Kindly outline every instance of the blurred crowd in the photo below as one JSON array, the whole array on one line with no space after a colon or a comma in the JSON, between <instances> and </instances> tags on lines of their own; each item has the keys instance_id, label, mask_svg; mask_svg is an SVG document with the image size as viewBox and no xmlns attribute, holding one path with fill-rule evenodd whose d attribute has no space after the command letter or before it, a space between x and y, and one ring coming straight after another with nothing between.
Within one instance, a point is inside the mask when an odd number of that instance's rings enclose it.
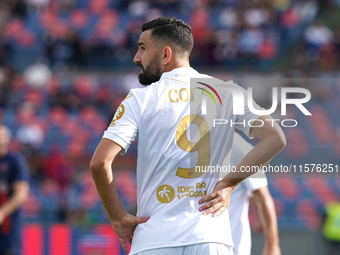
<instances>
[{"instance_id":1,"label":"blurred crowd","mask_svg":"<svg viewBox=\"0 0 340 255\"><path fill-rule=\"evenodd\" d=\"M192 26L195 44L191 60L194 66L219 66L237 70L244 69L267 71L274 70L283 66L307 69L316 68L326 70L333 70L339 66L340 29L335 11L339 10L340 0L285 0L275 1L201 0L196 1L190 0L181 1L173 0L150 1L146 0L3 0L0 4L0 64L10 63L22 70L37 59L45 59L48 65L55 70L70 68L74 69L85 68L131 68L142 22L161 16L177 16Z\"/></svg>"},{"instance_id":2,"label":"blurred crowd","mask_svg":"<svg viewBox=\"0 0 340 255\"><path fill-rule=\"evenodd\" d=\"M332 0L275 0L257 1L217 0L184 1L168 0L157 1L109 0L1 0L0 5L0 121L8 125L12 132L12 149L20 151L28 158L31 174L31 193L25 207L27 221L49 224L59 221L69 223L73 226L90 226L107 220L88 169L89 160L115 111L130 89L139 86L136 73L126 74L134 65L132 61L143 22L161 16L175 16L182 19L192 26L195 43L191 60L193 66L199 68L219 67L223 70L269 71L284 70L288 76L309 77L315 71L329 71L338 70L340 66L340 28L337 14L332 14L334 10L339 11L340 1ZM124 162L114 169L123 203L129 211L133 211L136 200L134 177L126 168L133 168L133 160L137 147L133 144ZM322 88L316 93L326 100L333 98L332 90ZM299 142L302 157L307 156L308 138L305 143ZM296 139L303 139L300 132L291 135ZM125 70L120 74L117 70ZM89 74L83 71L91 70Z\"/></svg>"},{"instance_id":3,"label":"blurred crowd","mask_svg":"<svg viewBox=\"0 0 340 255\"><path fill-rule=\"evenodd\" d=\"M107 218L98 196L88 168L90 159L102 136L103 132L108 126L116 109L127 94L131 86L138 87L137 74L108 76L102 75L76 75L52 74L48 66L43 63L36 63L22 73L16 72L7 66L0 67L0 121L10 128L12 135L11 149L23 153L28 160L31 177L31 193L25 208L28 221L49 224L60 221L85 226L106 222ZM122 185L120 192L128 191L124 199L127 210L134 210L136 196L134 178L123 171L120 175ZM125 167L129 168L134 162L132 158L136 153L136 147L132 145L127 160L132 162L114 169L118 172Z\"/></svg>"}]
</instances>

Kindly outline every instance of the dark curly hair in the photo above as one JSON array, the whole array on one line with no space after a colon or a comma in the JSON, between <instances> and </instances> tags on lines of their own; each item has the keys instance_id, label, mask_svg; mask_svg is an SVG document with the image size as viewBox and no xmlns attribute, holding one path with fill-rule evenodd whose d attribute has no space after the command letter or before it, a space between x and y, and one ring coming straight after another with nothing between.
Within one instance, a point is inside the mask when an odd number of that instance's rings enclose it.
<instances>
[{"instance_id":1,"label":"dark curly hair","mask_svg":"<svg viewBox=\"0 0 340 255\"><path fill-rule=\"evenodd\" d=\"M176 50L183 53L188 53L189 56L194 44L191 27L181 20L177 18L173 17L163 17L161 18L157 18L151 21L144 23L142 27L142 32L147 30L152 29L151 36L157 39L174 45Z\"/></svg>"}]
</instances>

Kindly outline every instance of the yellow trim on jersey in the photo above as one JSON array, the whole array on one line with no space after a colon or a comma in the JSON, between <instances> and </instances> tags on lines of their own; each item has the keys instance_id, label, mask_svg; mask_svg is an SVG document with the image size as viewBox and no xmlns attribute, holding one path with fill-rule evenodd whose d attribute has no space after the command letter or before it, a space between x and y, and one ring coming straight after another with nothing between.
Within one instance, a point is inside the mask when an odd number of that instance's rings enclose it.
<instances>
[{"instance_id":1,"label":"yellow trim on jersey","mask_svg":"<svg viewBox=\"0 0 340 255\"><path fill-rule=\"evenodd\" d=\"M190 68L194 70L191 66L183 66L175 68L168 72L172 72L173 70L180 69L184 68L182 69L186 68Z\"/></svg>"},{"instance_id":2,"label":"yellow trim on jersey","mask_svg":"<svg viewBox=\"0 0 340 255\"><path fill-rule=\"evenodd\" d=\"M130 92L123 101L127 100L128 99L134 95Z\"/></svg>"},{"instance_id":3,"label":"yellow trim on jersey","mask_svg":"<svg viewBox=\"0 0 340 255\"><path fill-rule=\"evenodd\" d=\"M121 152L121 151L118 153L118 156L125 156L126 152L123 146L121 145L117 142L106 137L102 137L102 139L106 139L115 143L122 148L122 149L124 153L123 155L119 155Z\"/></svg>"},{"instance_id":4,"label":"yellow trim on jersey","mask_svg":"<svg viewBox=\"0 0 340 255\"><path fill-rule=\"evenodd\" d=\"M166 79L180 82L190 85L191 84L183 81L182 81L170 78L164 78Z\"/></svg>"}]
</instances>

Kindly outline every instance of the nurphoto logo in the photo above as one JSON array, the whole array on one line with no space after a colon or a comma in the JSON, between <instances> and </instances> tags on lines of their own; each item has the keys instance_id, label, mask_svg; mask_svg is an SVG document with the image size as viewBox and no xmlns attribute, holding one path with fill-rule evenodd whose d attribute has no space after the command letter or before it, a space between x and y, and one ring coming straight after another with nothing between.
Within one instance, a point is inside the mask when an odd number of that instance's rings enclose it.
<instances>
[{"instance_id":1,"label":"nurphoto logo","mask_svg":"<svg viewBox=\"0 0 340 255\"><path fill-rule=\"evenodd\" d=\"M309 90L301 87L284 87L280 88L276 87L272 87L271 107L268 109L260 108L255 102L253 98L253 88L249 87L245 89L235 84L231 81L226 82L213 78L191 78L191 91L196 88L202 91L201 95L195 96L201 98L201 113L203 116L209 114L207 102L208 99L207 94L214 102L216 107L223 107L223 103L229 103L222 101L226 98L228 101L232 100L233 115L245 115L245 108L247 107L251 113L261 116L273 114L277 110L279 103L279 94L280 96L280 102L281 116L287 116L287 105L293 105L296 107L306 116L312 115L303 104L307 103L311 98L311 94ZM281 125L285 127L295 127L299 123L294 119L281 119ZM232 123L232 121L224 119L214 119L214 125L223 125L228 123ZM216 96L220 102L220 106L217 105L215 98L209 90L211 90ZM255 125L260 127L264 124L262 120L256 120L263 123ZM288 98L288 94L294 95L294 98ZM279 119L275 119L275 121L280 121ZM250 126L254 123L251 121ZM245 125L248 123L242 123ZM288 123L294 123L289 125ZM202 86L197 86L198 84Z\"/></svg>"}]
</instances>

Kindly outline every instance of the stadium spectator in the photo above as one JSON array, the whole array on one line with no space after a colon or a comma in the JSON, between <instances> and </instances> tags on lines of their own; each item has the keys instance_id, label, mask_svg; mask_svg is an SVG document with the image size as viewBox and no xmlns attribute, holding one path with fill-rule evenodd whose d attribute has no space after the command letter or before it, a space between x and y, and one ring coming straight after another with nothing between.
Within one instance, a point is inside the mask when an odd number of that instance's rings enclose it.
<instances>
[{"instance_id":1,"label":"stadium spectator","mask_svg":"<svg viewBox=\"0 0 340 255\"><path fill-rule=\"evenodd\" d=\"M7 1L9 0L5 0L4 3L7 4L10 12L13 17L23 19L27 17L27 4L25 0L13 0Z\"/></svg>"},{"instance_id":2,"label":"stadium spectator","mask_svg":"<svg viewBox=\"0 0 340 255\"><path fill-rule=\"evenodd\" d=\"M137 35L136 30L131 28L131 20L137 23L155 18L160 16L175 15L183 16L191 24L196 42L193 52L192 63L203 66L210 66L216 64L230 64L230 58L219 54L220 45L215 39L215 31L226 28L230 33L243 36L244 28L249 26L257 29L262 33L277 34L275 41L278 46L294 46L303 36L302 30L314 21L319 9L318 3L312 0L268 2L264 4L260 0L253 3L234 1L183 1L114 1L110 0L82 2L73 0L61 1L39 0L21 0L9 1L5 0L0 9L0 24L5 37L5 41L15 42L11 51L4 51L7 60L14 61L21 69L26 67L29 62L35 61L36 57L46 57L51 67L57 68L116 67L129 67L129 56L132 52L131 39L136 41ZM256 60L249 63L249 56L242 55L242 50L237 50L238 58L244 59L252 69L263 69ZM24 23L18 15L23 8L9 7L23 4L28 5L25 14L19 14L26 17L29 22ZM24 49L33 50L34 54L21 55ZM271 63L266 65L272 70L277 66ZM284 52L284 47L277 47L279 53ZM252 50L257 51L256 43ZM27 60L23 62L19 60L23 58ZM238 59L235 60L233 64L237 64ZM239 69L243 66L237 65Z\"/></svg>"},{"instance_id":3,"label":"stadium spectator","mask_svg":"<svg viewBox=\"0 0 340 255\"><path fill-rule=\"evenodd\" d=\"M44 139L44 135L43 131L35 121L35 111L32 106L28 103L24 103L21 107L18 113L18 123L20 123L20 126L17 132L16 138L22 145L26 146L31 150L36 150L40 149L43 143Z\"/></svg>"},{"instance_id":4,"label":"stadium spectator","mask_svg":"<svg viewBox=\"0 0 340 255\"><path fill-rule=\"evenodd\" d=\"M255 6L248 9L244 12L244 19L249 26L255 27L259 27L266 23L269 17L269 15L268 11L263 8L260 7L258 3L261 3L258 1L256 5L255 3Z\"/></svg>"},{"instance_id":5,"label":"stadium spectator","mask_svg":"<svg viewBox=\"0 0 340 255\"><path fill-rule=\"evenodd\" d=\"M332 31L326 26L322 20L317 20L310 26L305 30L305 39L307 48L311 48L317 50L318 50L324 46L326 46L330 45L333 41L334 36Z\"/></svg>"},{"instance_id":6,"label":"stadium spectator","mask_svg":"<svg viewBox=\"0 0 340 255\"><path fill-rule=\"evenodd\" d=\"M21 231L23 224L23 216L20 208L29 193L28 170L25 161L21 155L15 153L9 152L10 133L6 126L0 124L0 254L6 254L21 255Z\"/></svg>"},{"instance_id":7,"label":"stadium spectator","mask_svg":"<svg viewBox=\"0 0 340 255\"><path fill-rule=\"evenodd\" d=\"M52 75L52 73L48 65L43 62L45 61L39 60L37 62L27 67L23 74L26 82L32 87L37 88L44 86L45 86L50 79Z\"/></svg>"},{"instance_id":8,"label":"stadium spectator","mask_svg":"<svg viewBox=\"0 0 340 255\"><path fill-rule=\"evenodd\" d=\"M27 2L30 6L31 7L39 11L41 11L47 7L49 5L50 1L51 0L27 0Z\"/></svg>"},{"instance_id":9,"label":"stadium spectator","mask_svg":"<svg viewBox=\"0 0 340 255\"><path fill-rule=\"evenodd\" d=\"M14 74L12 69L7 66L2 66L0 69L0 108L7 108L8 106L9 99L12 92L12 82L13 76Z\"/></svg>"},{"instance_id":10,"label":"stadium spectator","mask_svg":"<svg viewBox=\"0 0 340 255\"><path fill-rule=\"evenodd\" d=\"M283 43L287 45L293 45L299 37L298 38L299 32L299 27L301 23L300 17L300 13L294 8L292 7L283 12L283 13L280 18L281 18L280 23L281 21L281 38Z\"/></svg>"},{"instance_id":11,"label":"stadium spectator","mask_svg":"<svg viewBox=\"0 0 340 255\"><path fill-rule=\"evenodd\" d=\"M4 31L2 28L0 31L0 64L3 65L8 65L9 63L13 48L11 44L11 41L9 37Z\"/></svg>"},{"instance_id":12,"label":"stadium spectator","mask_svg":"<svg viewBox=\"0 0 340 255\"><path fill-rule=\"evenodd\" d=\"M264 41L264 35L262 30L248 25L245 29L242 30L239 37L238 46L238 50L240 54L240 55L244 61L244 65L249 67L250 66L255 65L259 62L257 62L258 58L258 54L259 54Z\"/></svg>"}]
</instances>

